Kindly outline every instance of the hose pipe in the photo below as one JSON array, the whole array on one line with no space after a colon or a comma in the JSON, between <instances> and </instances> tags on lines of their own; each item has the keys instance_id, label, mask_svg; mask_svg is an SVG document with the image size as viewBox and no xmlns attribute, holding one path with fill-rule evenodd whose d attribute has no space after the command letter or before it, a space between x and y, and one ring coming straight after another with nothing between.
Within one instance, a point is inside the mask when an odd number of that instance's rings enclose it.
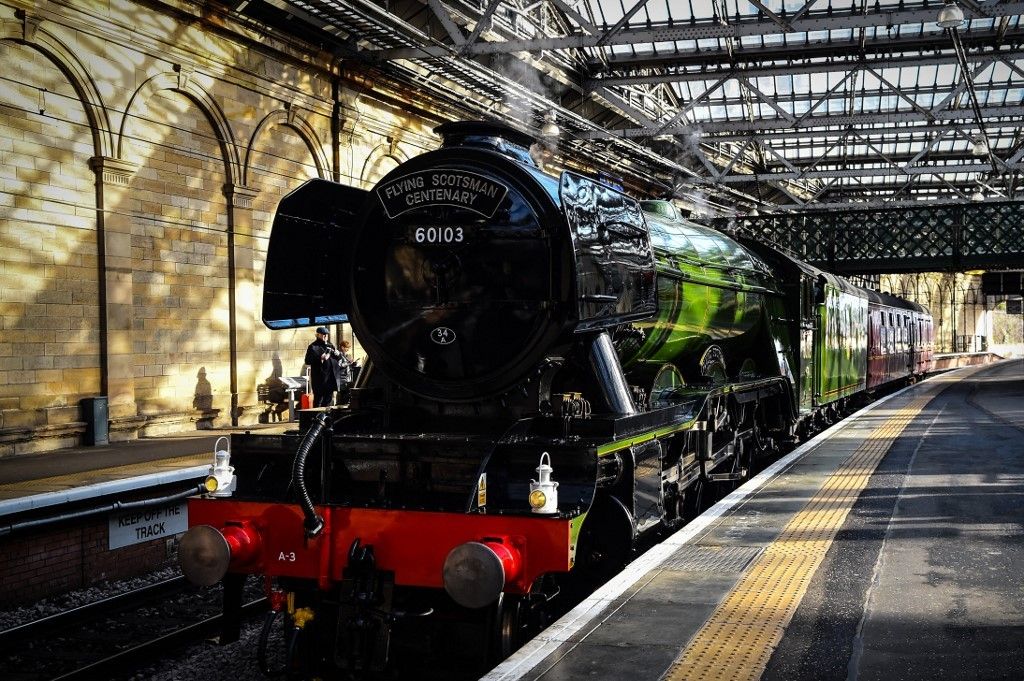
<instances>
[{"instance_id":1,"label":"hose pipe","mask_svg":"<svg viewBox=\"0 0 1024 681\"><path fill-rule=\"evenodd\" d=\"M319 535L324 527L324 518L317 514L305 483L305 468L307 455L319 439L330 418L325 411L316 416L312 425L308 430L298 448L293 464L292 483L299 496L299 502L304 515L304 526L306 537L311 539Z\"/></svg>"},{"instance_id":2,"label":"hose pipe","mask_svg":"<svg viewBox=\"0 0 1024 681\"><path fill-rule=\"evenodd\" d=\"M257 660L261 671L265 676L273 678L283 676L287 667L276 669L271 668L268 659L268 644L273 624L276 618L280 613L275 610L270 610L266 615L258 641L257 648Z\"/></svg>"}]
</instances>

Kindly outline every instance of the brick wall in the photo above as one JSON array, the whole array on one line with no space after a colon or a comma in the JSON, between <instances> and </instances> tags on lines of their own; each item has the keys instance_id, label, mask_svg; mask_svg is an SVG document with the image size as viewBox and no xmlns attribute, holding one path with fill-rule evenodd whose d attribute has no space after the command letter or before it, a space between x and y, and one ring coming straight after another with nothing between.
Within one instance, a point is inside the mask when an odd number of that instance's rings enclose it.
<instances>
[{"instance_id":1,"label":"brick wall","mask_svg":"<svg viewBox=\"0 0 1024 681\"><path fill-rule=\"evenodd\" d=\"M168 549L168 537L109 551L108 546L108 528L106 515L97 520L92 520L75 525L36 530L0 540L0 608L7 608L32 602L48 596L88 586L104 580L120 579L153 571L174 562L173 554Z\"/></svg>"},{"instance_id":2,"label":"brick wall","mask_svg":"<svg viewBox=\"0 0 1024 681\"><path fill-rule=\"evenodd\" d=\"M427 122L392 104L393 95L352 80L326 55L211 13L215 6L201 2L138 3L128 0L97 3L0 0L0 203L0 456L77 445L84 430L78 407L80 399L104 394L110 399L111 439L257 421L256 386L271 374L299 375L303 351L313 337L311 330L269 331L260 322L263 269L272 216L281 197L308 177L320 177L366 187L400 161L437 145L430 130L442 117ZM340 121L332 135L331 118L336 107ZM338 80L338 102L332 97L332 80Z\"/></svg>"}]
</instances>

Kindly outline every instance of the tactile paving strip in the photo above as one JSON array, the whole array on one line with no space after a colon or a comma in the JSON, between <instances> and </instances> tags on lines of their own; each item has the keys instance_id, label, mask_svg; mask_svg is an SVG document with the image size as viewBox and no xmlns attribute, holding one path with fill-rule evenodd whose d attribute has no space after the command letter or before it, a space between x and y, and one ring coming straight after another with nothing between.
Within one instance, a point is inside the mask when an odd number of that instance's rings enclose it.
<instances>
[{"instance_id":1,"label":"tactile paving strip","mask_svg":"<svg viewBox=\"0 0 1024 681\"><path fill-rule=\"evenodd\" d=\"M664 563L662 569L682 572L689 571L722 573L720 572L741 572L763 551L763 547L733 546L683 546Z\"/></svg>"},{"instance_id":2,"label":"tactile paving strip","mask_svg":"<svg viewBox=\"0 0 1024 681\"><path fill-rule=\"evenodd\" d=\"M802 598L814 573L823 560L830 545L878 464L907 425L933 399L935 391L930 390L890 416L883 426L872 432L825 483L815 496L793 517L776 540L765 549L666 673L664 681L700 680L705 681L752 681L760 677Z\"/></svg>"}]
</instances>

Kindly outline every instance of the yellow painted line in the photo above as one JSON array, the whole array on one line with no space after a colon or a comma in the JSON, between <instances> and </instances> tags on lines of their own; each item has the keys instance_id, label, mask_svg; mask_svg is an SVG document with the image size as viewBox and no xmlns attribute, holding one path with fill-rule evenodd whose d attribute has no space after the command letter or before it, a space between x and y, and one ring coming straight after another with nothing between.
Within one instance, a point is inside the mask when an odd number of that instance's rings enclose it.
<instances>
[{"instance_id":1,"label":"yellow painted line","mask_svg":"<svg viewBox=\"0 0 1024 681\"><path fill-rule=\"evenodd\" d=\"M884 425L867 436L864 441L828 479L820 490L789 522L776 540L764 550L669 669L663 681L701 680L706 681L754 681L760 677L833 540L881 459L909 423L935 395L929 391L895 413Z\"/></svg>"}]
</instances>

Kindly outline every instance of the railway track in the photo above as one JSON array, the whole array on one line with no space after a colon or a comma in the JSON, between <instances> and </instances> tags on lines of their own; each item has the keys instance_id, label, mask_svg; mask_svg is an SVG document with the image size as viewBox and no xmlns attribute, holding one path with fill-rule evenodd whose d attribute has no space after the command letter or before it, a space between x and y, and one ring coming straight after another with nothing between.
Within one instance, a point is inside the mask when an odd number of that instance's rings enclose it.
<instances>
[{"instance_id":1,"label":"railway track","mask_svg":"<svg viewBox=\"0 0 1024 681\"><path fill-rule=\"evenodd\" d=\"M0 632L0 677L8 681L42 681L127 678L140 666L149 664L191 643L216 635L223 625L221 610L222 589L218 587L198 589L187 584L183 577L178 577L23 624ZM248 600L243 607L243 617L257 614L266 609L266 598L259 596Z\"/></svg>"}]
</instances>

